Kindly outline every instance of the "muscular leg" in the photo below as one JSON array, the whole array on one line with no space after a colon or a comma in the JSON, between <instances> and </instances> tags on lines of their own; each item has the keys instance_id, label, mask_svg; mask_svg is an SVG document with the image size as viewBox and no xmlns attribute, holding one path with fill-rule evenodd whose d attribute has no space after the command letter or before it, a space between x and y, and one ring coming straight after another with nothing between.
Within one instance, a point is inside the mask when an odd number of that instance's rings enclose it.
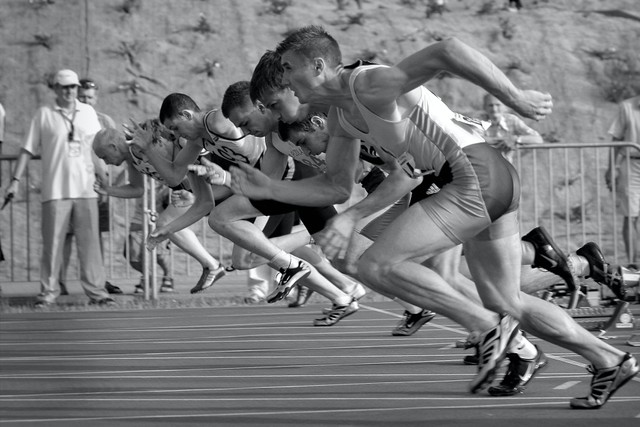
<instances>
[{"instance_id":1,"label":"muscular leg","mask_svg":"<svg viewBox=\"0 0 640 427\"><path fill-rule=\"evenodd\" d=\"M541 338L580 354L599 368L616 365L624 354L595 336L581 327L561 308L536 297L525 294L515 286L519 279L514 273L519 271L520 265L518 254L520 249L520 240L517 234L497 240L472 240L464 244L468 263L483 301L488 308L497 312L507 312L520 321L521 328Z\"/></svg>"},{"instance_id":2,"label":"muscular leg","mask_svg":"<svg viewBox=\"0 0 640 427\"><path fill-rule=\"evenodd\" d=\"M394 221L362 256L358 266L359 277L369 286L380 293L402 299L420 307L426 307L455 321L471 331L479 331L491 329L498 322L499 316L474 302L454 288L437 272L431 268L415 263L414 258L426 259L456 246L429 217L420 205L414 205Z\"/></svg>"},{"instance_id":3,"label":"muscular leg","mask_svg":"<svg viewBox=\"0 0 640 427\"><path fill-rule=\"evenodd\" d=\"M170 235L169 240L195 259L205 268L209 268L213 270L220 268L220 262L209 253L199 240L194 232L190 228L185 228ZM171 204L166 209L159 214L158 219L158 226L160 227L172 221L185 213L189 207L177 207Z\"/></svg>"}]
</instances>

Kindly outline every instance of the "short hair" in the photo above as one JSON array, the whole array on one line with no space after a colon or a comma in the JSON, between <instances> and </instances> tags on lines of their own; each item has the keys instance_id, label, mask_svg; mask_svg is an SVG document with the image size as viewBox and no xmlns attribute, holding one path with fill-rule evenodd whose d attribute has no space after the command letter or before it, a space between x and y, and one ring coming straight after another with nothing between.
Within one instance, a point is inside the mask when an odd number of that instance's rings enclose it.
<instances>
[{"instance_id":1,"label":"short hair","mask_svg":"<svg viewBox=\"0 0 640 427\"><path fill-rule=\"evenodd\" d=\"M126 143L125 137L122 131L112 128L104 128L99 131L95 136L93 140L92 146L94 151L97 152L100 150L106 149L112 143L117 145L120 143Z\"/></svg>"},{"instance_id":2,"label":"short hair","mask_svg":"<svg viewBox=\"0 0 640 427\"><path fill-rule=\"evenodd\" d=\"M342 54L338 43L322 26L312 25L297 29L292 32L282 41L277 45L276 52L281 55L288 51L298 53L309 59L316 57L321 57L325 59L330 66L339 66L342 62Z\"/></svg>"},{"instance_id":3,"label":"short hair","mask_svg":"<svg viewBox=\"0 0 640 427\"><path fill-rule=\"evenodd\" d=\"M260 59L253 72L250 83L250 97L252 101L263 100L266 94L270 91L278 91L283 90L286 86L282 84L283 70L281 63L281 56L273 50L267 50Z\"/></svg>"},{"instance_id":4,"label":"short hair","mask_svg":"<svg viewBox=\"0 0 640 427\"><path fill-rule=\"evenodd\" d=\"M221 112L225 118L229 118L231 111L235 108L243 106L248 103L252 104L249 94L249 88L250 84L249 81L239 81L230 85L225 91L221 106Z\"/></svg>"},{"instance_id":5,"label":"short hair","mask_svg":"<svg viewBox=\"0 0 640 427\"><path fill-rule=\"evenodd\" d=\"M292 132L300 132L311 133L316 131L317 129L316 125L313 123L312 118L315 117L319 117L325 119L327 118L327 114L323 112L310 112L303 120L291 123L286 123L279 120L278 129L278 133L281 139L285 141L289 140Z\"/></svg>"},{"instance_id":6,"label":"short hair","mask_svg":"<svg viewBox=\"0 0 640 427\"><path fill-rule=\"evenodd\" d=\"M200 109L194 100L188 95L180 93L172 93L163 100L160 110L159 117L160 122L163 123L167 120L176 117L182 110L192 110L196 112L200 112Z\"/></svg>"}]
</instances>

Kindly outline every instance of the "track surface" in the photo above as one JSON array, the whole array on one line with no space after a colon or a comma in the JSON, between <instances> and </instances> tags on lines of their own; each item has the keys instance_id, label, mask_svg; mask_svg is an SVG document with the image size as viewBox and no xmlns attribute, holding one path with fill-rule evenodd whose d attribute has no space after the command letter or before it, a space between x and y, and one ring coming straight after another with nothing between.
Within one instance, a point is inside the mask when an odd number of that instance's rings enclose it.
<instances>
[{"instance_id":1,"label":"track surface","mask_svg":"<svg viewBox=\"0 0 640 427\"><path fill-rule=\"evenodd\" d=\"M600 411L569 410L569 398L586 394L591 376L585 371L585 359L537 339L551 361L530 385L525 394L506 398L491 397L485 392L473 396L465 390L476 369L460 362L470 351L455 348L454 343L467 335L461 327L439 316L412 337L391 337L390 331L400 317L400 306L388 301L363 304L359 312L331 327L311 327L312 318L320 317L321 303L293 310L283 305L268 305L183 309L3 314L0 323L0 425L63 426L394 426L415 425L438 426L552 426L640 426L640 381L637 377L620 390ZM614 345L639 357L639 348L625 345L630 333L609 340Z\"/></svg>"}]
</instances>

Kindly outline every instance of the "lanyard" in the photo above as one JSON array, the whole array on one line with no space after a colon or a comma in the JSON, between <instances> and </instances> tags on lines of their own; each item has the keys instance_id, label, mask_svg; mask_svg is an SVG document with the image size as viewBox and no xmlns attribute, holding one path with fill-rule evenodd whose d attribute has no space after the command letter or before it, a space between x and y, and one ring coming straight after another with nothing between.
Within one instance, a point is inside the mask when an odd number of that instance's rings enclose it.
<instances>
[{"instance_id":1,"label":"lanyard","mask_svg":"<svg viewBox=\"0 0 640 427\"><path fill-rule=\"evenodd\" d=\"M73 141L74 135L74 122L77 110L76 111L75 104L74 105L73 114L70 120L63 112L62 109L58 110L65 121L65 128L68 121L70 128L70 129L68 133L68 142L69 142Z\"/></svg>"}]
</instances>

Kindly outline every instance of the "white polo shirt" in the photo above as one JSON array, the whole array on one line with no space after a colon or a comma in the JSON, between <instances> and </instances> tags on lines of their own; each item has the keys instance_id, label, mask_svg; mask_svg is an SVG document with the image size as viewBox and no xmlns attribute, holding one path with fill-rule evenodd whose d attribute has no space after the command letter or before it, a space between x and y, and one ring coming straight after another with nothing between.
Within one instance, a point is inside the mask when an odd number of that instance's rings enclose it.
<instances>
[{"instance_id":1,"label":"white polo shirt","mask_svg":"<svg viewBox=\"0 0 640 427\"><path fill-rule=\"evenodd\" d=\"M30 128L23 148L32 154L41 154L42 176L41 194L42 202L70 198L97 198L98 196L93 187L95 182L94 167L92 159L92 145L94 136L101 128L97 115L92 106L79 102L75 102L75 112L67 116L58 105L43 106L39 108L31 122ZM68 137L71 127L71 119L73 123L73 136L74 144L69 142Z\"/></svg>"}]
</instances>

